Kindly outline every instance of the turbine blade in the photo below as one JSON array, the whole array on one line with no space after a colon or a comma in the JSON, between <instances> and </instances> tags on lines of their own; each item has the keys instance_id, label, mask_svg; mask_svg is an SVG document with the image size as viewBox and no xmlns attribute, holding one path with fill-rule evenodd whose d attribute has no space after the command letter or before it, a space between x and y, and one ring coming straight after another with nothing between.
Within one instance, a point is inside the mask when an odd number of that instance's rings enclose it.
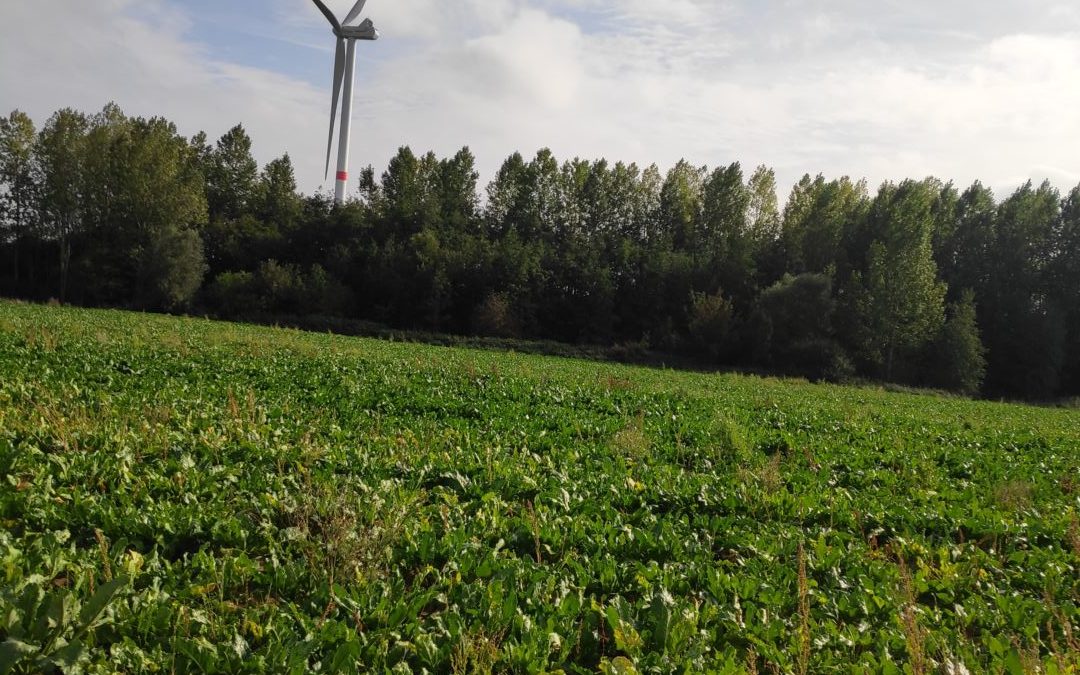
<instances>
[{"instance_id":1,"label":"turbine blade","mask_svg":"<svg viewBox=\"0 0 1080 675\"><path fill-rule=\"evenodd\" d=\"M343 22L343 25L347 25L358 17L361 12L362 12L367 0L358 0Z\"/></svg>"},{"instance_id":2,"label":"turbine blade","mask_svg":"<svg viewBox=\"0 0 1080 675\"><path fill-rule=\"evenodd\" d=\"M326 5L320 0L313 0L313 1L328 20L335 28L340 30L341 26L332 11L328 9Z\"/></svg>"},{"instance_id":3,"label":"turbine blade","mask_svg":"<svg viewBox=\"0 0 1080 675\"><path fill-rule=\"evenodd\" d=\"M326 164L326 171L323 179L328 178L334 134L341 89L344 77L346 55L345 50L345 39L338 37L334 70L334 79L332 105L330 127L329 131Z\"/></svg>"}]
</instances>

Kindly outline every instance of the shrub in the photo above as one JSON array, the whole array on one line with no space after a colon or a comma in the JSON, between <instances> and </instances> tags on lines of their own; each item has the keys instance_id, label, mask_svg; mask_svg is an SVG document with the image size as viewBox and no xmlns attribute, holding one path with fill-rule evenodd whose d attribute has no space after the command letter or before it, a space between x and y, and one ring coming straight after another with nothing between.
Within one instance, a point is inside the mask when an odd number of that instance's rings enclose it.
<instances>
[{"instance_id":1,"label":"shrub","mask_svg":"<svg viewBox=\"0 0 1080 675\"><path fill-rule=\"evenodd\" d=\"M786 371L814 380L825 380L835 382L845 382L850 380L855 372L854 366L847 354L837 342L828 338L817 338L790 344L784 352L784 359L780 362Z\"/></svg>"},{"instance_id":2,"label":"shrub","mask_svg":"<svg viewBox=\"0 0 1080 675\"><path fill-rule=\"evenodd\" d=\"M237 317L259 309L260 302L259 295L254 276L249 272L225 272L217 276L207 291L208 298L212 306L226 316Z\"/></svg>"},{"instance_id":3,"label":"shrub","mask_svg":"<svg viewBox=\"0 0 1080 675\"><path fill-rule=\"evenodd\" d=\"M474 332L479 335L492 337L513 338L520 336L519 326L513 311L510 300L507 294L502 292L491 292L474 312L473 325Z\"/></svg>"},{"instance_id":4,"label":"shrub","mask_svg":"<svg viewBox=\"0 0 1080 675\"><path fill-rule=\"evenodd\" d=\"M714 294L692 293L688 331L691 342L697 354L714 361L720 356L731 328L733 313L733 304L723 297L721 291Z\"/></svg>"},{"instance_id":5,"label":"shrub","mask_svg":"<svg viewBox=\"0 0 1080 675\"><path fill-rule=\"evenodd\" d=\"M930 360L933 367L930 377L931 385L970 395L979 393L986 371L986 350L981 341L976 319L974 296L971 291L965 291L959 301L949 306L948 318L932 348L934 353Z\"/></svg>"},{"instance_id":6,"label":"shrub","mask_svg":"<svg viewBox=\"0 0 1080 675\"><path fill-rule=\"evenodd\" d=\"M149 309L181 310L187 308L200 287L207 268L202 241L198 233L190 228L169 228L154 234L146 247L140 251L138 266L139 288L139 305Z\"/></svg>"},{"instance_id":7,"label":"shrub","mask_svg":"<svg viewBox=\"0 0 1080 675\"><path fill-rule=\"evenodd\" d=\"M721 418L716 421L712 430L712 441L718 459L739 460L745 458L750 449L744 430L736 423L727 418Z\"/></svg>"}]
</instances>

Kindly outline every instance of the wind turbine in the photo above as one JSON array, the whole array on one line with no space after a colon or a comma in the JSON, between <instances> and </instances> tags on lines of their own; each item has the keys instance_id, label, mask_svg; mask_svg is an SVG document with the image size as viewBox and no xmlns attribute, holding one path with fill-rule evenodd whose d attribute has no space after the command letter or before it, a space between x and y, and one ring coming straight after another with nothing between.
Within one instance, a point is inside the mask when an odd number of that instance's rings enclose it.
<instances>
[{"instance_id":1,"label":"wind turbine","mask_svg":"<svg viewBox=\"0 0 1080 675\"><path fill-rule=\"evenodd\" d=\"M351 137L352 95L354 81L355 47L356 40L378 40L379 34L370 19L366 19L356 26L349 25L361 14L367 0L358 0L343 22L339 22L336 17L321 0L312 0L332 25L337 41L334 74L333 98L326 164L326 177L328 177L331 152L338 108L341 99L341 126L338 147L338 157L335 190L335 203L340 204L344 203L348 182L348 160ZM341 97L343 81L345 88Z\"/></svg>"}]
</instances>

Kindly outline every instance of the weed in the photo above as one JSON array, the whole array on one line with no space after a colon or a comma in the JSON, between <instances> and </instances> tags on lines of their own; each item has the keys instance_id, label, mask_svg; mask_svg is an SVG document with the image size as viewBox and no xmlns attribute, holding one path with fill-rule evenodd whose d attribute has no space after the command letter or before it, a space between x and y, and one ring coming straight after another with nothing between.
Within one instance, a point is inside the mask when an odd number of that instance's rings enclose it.
<instances>
[{"instance_id":1,"label":"weed","mask_svg":"<svg viewBox=\"0 0 1080 675\"><path fill-rule=\"evenodd\" d=\"M101 562L102 570L103 575L106 581L112 581L113 577L110 558L110 551L108 542L101 529L94 529L94 535L98 545L98 550Z\"/></svg>"},{"instance_id":2,"label":"weed","mask_svg":"<svg viewBox=\"0 0 1080 675\"><path fill-rule=\"evenodd\" d=\"M27 331L24 336L27 346L34 350L39 350L43 352L50 353L55 351L58 345L58 339L54 333L46 326L39 326L32 325Z\"/></svg>"},{"instance_id":3,"label":"weed","mask_svg":"<svg viewBox=\"0 0 1080 675\"><path fill-rule=\"evenodd\" d=\"M343 485L334 486L312 485L292 515L293 526L305 544L303 548L312 575L326 577L331 585L341 578L342 572L351 572L355 578L368 580L380 577L386 573L389 551L402 536L408 516L421 497L408 498L396 505L381 501L361 510L362 499L356 492Z\"/></svg>"},{"instance_id":4,"label":"weed","mask_svg":"<svg viewBox=\"0 0 1080 675\"><path fill-rule=\"evenodd\" d=\"M454 649L451 656L451 672L455 675L491 675L500 658L500 644L503 638L501 635L491 634L482 629L464 635Z\"/></svg>"},{"instance_id":5,"label":"weed","mask_svg":"<svg viewBox=\"0 0 1080 675\"><path fill-rule=\"evenodd\" d=\"M755 648L751 647L748 651L746 657L746 671L747 675L759 675L758 665L758 654Z\"/></svg>"},{"instance_id":6,"label":"weed","mask_svg":"<svg viewBox=\"0 0 1080 675\"><path fill-rule=\"evenodd\" d=\"M797 554L798 564L799 629L799 650L797 664L797 672L801 675L806 675L809 671L809 666L811 651L810 605L809 594L809 583L807 575L806 555L803 541L799 541Z\"/></svg>"},{"instance_id":7,"label":"weed","mask_svg":"<svg viewBox=\"0 0 1080 675\"><path fill-rule=\"evenodd\" d=\"M1029 482L1018 480L1013 480L999 484L994 488L993 495L996 504L1004 509L1015 512L1030 508L1033 502L1034 488Z\"/></svg>"},{"instance_id":8,"label":"weed","mask_svg":"<svg viewBox=\"0 0 1080 675\"><path fill-rule=\"evenodd\" d=\"M629 391L633 389L633 383L630 379L623 377L619 377L612 374L606 374L601 379L602 385L608 392L617 391Z\"/></svg>"},{"instance_id":9,"label":"weed","mask_svg":"<svg viewBox=\"0 0 1080 675\"><path fill-rule=\"evenodd\" d=\"M1080 562L1080 518L1075 512L1070 515L1070 519L1068 531L1068 539L1074 556Z\"/></svg>"},{"instance_id":10,"label":"weed","mask_svg":"<svg viewBox=\"0 0 1080 675\"><path fill-rule=\"evenodd\" d=\"M640 461L646 457L651 444L644 428L644 414L640 412L637 417L616 433L612 440L612 445L620 455L631 461Z\"/></svg>"},{"instance_id":11,"label":"weed","mask_svg":"<svg viewBox=\"0 0 1080 675\"><path fill-rule=\"evenodd\" d=\"M1080 637L1076 633L1070 620L1057 603L1052 590L1048 588L1044 594L1044 603L1049 610L1053 618L1046 623L1047 638L1051 647L1051 656L1061 673L1080 671Z\"/></svg>"},{"instance_id":12,"label":"weed","mask_svg":"<svg viewBox=\"0 0 1080 675\"><path fill-rule=\"evenodd\" d=\"M525 517L534 540L534 548L535 560L537 564L542 564L542 551L540 523L533 504L531 501L526 503L525 508Z\"/></svg>"},{"instance_id":13,"label":"weed","mask_svg":"<svg viewBox=\"0 0 1080 675\"><path fill-rule=\"evenodd\" d=\"M926 633L919 623L913 581L910 571L903 557L899 556L899 563L901 594L900 622L904 636L910 666L913 675L925 675L928 671L928 661L925 651L925 643Z\"/></svg>"},{"instance_id":14,"label":"weed","mask_svg":"<svg viewBox=\"0 0 1080 675\"><path fill-rule=\"evenodd\" d=\"M782 472L782 457L779 455L774 455L763 463L756 474L757 480L767 494L774 494L782 488L784 482Z\"/></svg>"},{"instance_id":15,"label":"weed","mask_svg":"<svg viewBox=\"0 0 1080 675\"><path fill-rule=\"evenodd\" d=\"M713 446L714 459L729 463L741 460L747 456L749 448L744 430L736 423L725 417L721 417L714 422L711 435Z\"/></svg>"}]
</instances>

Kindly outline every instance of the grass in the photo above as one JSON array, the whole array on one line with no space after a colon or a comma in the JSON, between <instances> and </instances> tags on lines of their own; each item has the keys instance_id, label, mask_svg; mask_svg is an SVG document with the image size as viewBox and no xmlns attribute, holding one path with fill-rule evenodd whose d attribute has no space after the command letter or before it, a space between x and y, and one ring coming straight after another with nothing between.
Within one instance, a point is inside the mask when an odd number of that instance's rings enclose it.
<instances>
[{"instance_id":1,"label":"grass","mask_svg":"<svg viewBox=\"0 0 1080 675\"><path fill-rule=\"evenodd\" d=\"M738 375L711 375L539 356L379 341L168 317L0 303L0 635L0 667L10 660L17 673L81 668L85 672L618 672L1069 672L1080 667L1080 505L1076 489L1080 452L1080 417L1075 409L1031 407Z\"/></svg>"}]
</instances>

